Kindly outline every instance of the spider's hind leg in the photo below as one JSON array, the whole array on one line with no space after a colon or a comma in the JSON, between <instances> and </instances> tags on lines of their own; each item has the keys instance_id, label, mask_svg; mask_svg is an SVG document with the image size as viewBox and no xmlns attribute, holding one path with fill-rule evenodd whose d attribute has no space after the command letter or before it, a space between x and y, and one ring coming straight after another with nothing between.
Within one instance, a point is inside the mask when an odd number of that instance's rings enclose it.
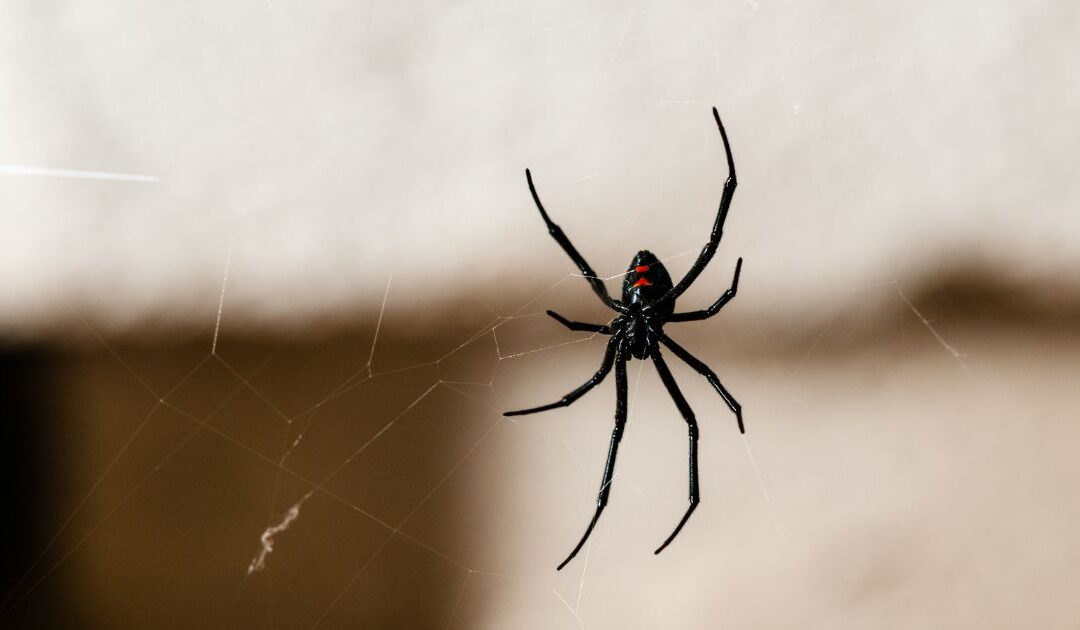
<instances>
[{"instance_id":1,"label":"spider's hind leg","mask_svg":"<svg viewBox=\"0 0 1080 630\"><path fill-rule=\"evenodd\" d=\"M687 522L700 502L700 495L698 481L698 427L693 411L684 397L660 353L658 345L654 345L650 350L650 354L663 383L671 396L688 426L689 454L689 504L688 508L672 533L654 553L658 554L666 548L675 538Z\"/></svg>"},{"instance_id":2,"label":"spider's hind leg","mask_svg":"<svg viewBox=\"0 0 1080 630\"><path fill-rule=\"evenodd\" d=\"M706 319L711 317L718 313L726 304L736 296L743 259L740 257L736 265L732 282L728 290L718 299L711 305L705 309L695 311L680 313L675 313L667 318L666 322L677 322L696 321Z\"/></svg>"},{"instance_id":3,"label":"spider's hind leg","mask_svg":"<svg viewBox=\"0 0 1080 630\"><path fill-rule=\"evenodd\" d=\"M548 229L549 233L571 259L581 272L582 276L587 280L595 293L608 307L619 312L626 312L626 307L619 301L611 297L603 281L596 273L574 246L559 226L550 219L540 199L533 182L530 170L526 169L526 176L530 193Z\"/></svg>"}]
</instances>

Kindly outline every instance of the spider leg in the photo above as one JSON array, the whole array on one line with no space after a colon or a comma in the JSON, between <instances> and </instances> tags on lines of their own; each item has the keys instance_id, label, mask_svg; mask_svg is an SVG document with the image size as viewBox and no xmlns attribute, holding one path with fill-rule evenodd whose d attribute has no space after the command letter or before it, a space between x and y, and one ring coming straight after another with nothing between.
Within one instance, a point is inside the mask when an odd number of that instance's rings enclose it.
<instances>
[{"instance_id":1,"label":"spider leg","mask_svg":"<svg viewBox=\"0 0 1080 630\"><path fill-rule=\"evenodd\" d=\"M660 354L658 346L654 344L650 351L650 355L665 387L671 396L688 426L689 450L689 505L687 510L672 533L654 553L658 554L666 548L675 538L684 526L700 502L698 479L698 453L697 449L698 435L698 427L694 413L685 399L665 362Z\"/></svg>"},{"instance_id":2,"label":"spider leg","mask_svg":"<svg viewBox=\"0 0 1080 630\"><path fill-rule=\"evenodd\" d=\"M694 264L682 279L654 304L665 303L680 296L696 279L713 257L721 239L723 228L737 183L733 159L727 135L715 106L713 114L724 145L729 173L725 182L717 214L709 240L700 253Z\"/></svg>"},{"instance_id":3,"label":"spider leg","mask_svg":"<svg viewBox=\"0 0 1080 630\"><path fill-rule=\"evenodd\" d=\"M727 405L736 416L740 433L745 434L745 430L742 415L742 407L722 384L713 370L686 350L665 334L661 334L661 341L677 356L689 365L694 370L705 377L716 390Z\"/></svg>"},{"instance_id":4,"label":"spider leg","mask_svg":"<svg viewBox=\"0 0 1080 630\"><path fill-rule=\"evenodd\" d=\"M526 176L531 195L551 235L572 260L592 287L594 291L605 304L614 310L621 312L626 312L626 307L619 301L612 298L603 282L574 246L559 226L552 222L542 204L534 186L530 170L526 168Z\"/></svg>"},{"instance_id":5,"label":"spider leg","mask_svg":"<svg viewBox=\"0 0 1080 630\"><path fill-rule=\"evenodd\" d=\"M737 291L742 262L742 258L740 256L736 266L732 283L728 290L715 302L706 309L682 313L674 313L665 320L668 322L678 322L702 320L711 317L721 310L723 306L735 297Z\"/></svg>"},{"instance_id":6,"label":"spider leg","mask_svg":"<svg viewBox=\"0 0 1080 630\"><path fill-rule=\"evenodd\" d=\"M597 501L596 510L583 536L563 562L558 565L557 570L561 570L565 566L576 556L589 537L608 502L619 444L621 440L627 417L627 377L626 364L621 349L617 352L615 369L616 375L616 399L615 424L609 444L609 448Z\"/></svg>"},{"instance_id":7,"label":"spider leg","mask_svg":"<svg viewBox=\"0 0 1080 630\"><path fill-rule=\"evenodd\" d=\"M568 328L573 331L586 331L607 334L611 334L610 326L582 322L572 321L565 318L552 310L546 310L547 314Z\"/></svg>"},{"instance_id":8,"label":"spider leg","mask_svg":"<svg viewBox=\"0 0 1080 630\"><path fill-rule=\"evenodd\" d=\"M559 401L537 407L504 412L502 416L513 416L530 414L570 405L602 381L610 371L617 358L617 349L620 336L615 334L608 342L604 357L601 366L593 376L583 384L562 397Z\"/></svg>"}]
</instances>

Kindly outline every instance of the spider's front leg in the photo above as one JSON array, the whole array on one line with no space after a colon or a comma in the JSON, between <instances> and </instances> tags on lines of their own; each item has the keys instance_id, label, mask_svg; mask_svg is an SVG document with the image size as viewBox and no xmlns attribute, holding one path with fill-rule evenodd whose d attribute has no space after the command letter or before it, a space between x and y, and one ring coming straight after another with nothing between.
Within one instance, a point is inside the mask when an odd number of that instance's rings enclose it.
<instances>
[{"instance_id":1,"label":"spider's front leg","mask_svg":"<svg viewBox=\"0 0 1080 630\"><path fill-rule=\"evenodd\" d=\"M669 369L662 357L658 345L654 343L650 349L650 355L665 387L671 396L688 426L689 448L689 506L679 523L671 534L655 552L657 554L664 550L676 537L688 520L700 502L700 497L698 481L698 454L697 445L699 432L694 413L680 390Z\"/></svg>"},{"instance_id":2,"label":"spider's front leg","mask_svg":"<svg viewBox=\"0 0 1080 630\"><path fill-rule=\"evenodd\" d=\"M575 557L588 539L608 501L611 487L618 448L623 434L627 416L627 396L628 392L626 362L620 345L615 361L616 385L616 395L615 425L609 444L609 448L597 501L597 508L583 536L565 560L557 566L559 571Z\"/></svg>"},{"instance_id":3,"label":"spider's front leg","mask_svg":"<svg viewBox=\"0 0 1080 630\"><path fill-rule=\"evenodd\" d=\"M732 412L736 415L738 426L740 433L745 434L745 429L742 416L742 408L740 404L723 385L714 371L703 362L695 357L672 339L665 334L661 334L661 342L668 347L681 359L697 372L706 378L718 393Z\"/></svg>"}]
</instances>

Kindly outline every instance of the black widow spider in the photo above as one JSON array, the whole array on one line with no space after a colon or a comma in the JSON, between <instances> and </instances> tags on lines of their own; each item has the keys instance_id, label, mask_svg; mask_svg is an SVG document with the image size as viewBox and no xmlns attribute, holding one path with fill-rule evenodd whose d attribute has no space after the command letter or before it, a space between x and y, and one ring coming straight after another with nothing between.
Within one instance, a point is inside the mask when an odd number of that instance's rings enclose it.
<instances>
[{"instance_id":1,"label":"black widow spider","mask_svg":"<svg viewBox=\"0 0 1080 630\"><path fill-rule=\"evenodd\" d=\"M661 343L707 379L735 415L741 433L745 433L740 405L721 383L716 374L706 365L665 334L663 328L664 323L702 320L714 315L735 296L742 264L741 257L737 262L731 287L707 309L680 313L674 313L675 300L687 290L711 260L721 239L723 227L737 182L732 154L726 133L717 111L714 107L712 111L724 145L729 173L725 182L717 214L709 240L686 275L675 286L663 264L650 251L642 250L635 255L623 279L621 300L613 299L602 281L569 240L559 226L551 221L538 196L528 169L526 175L531 195L551 235L577 266L594 291L606 305L621 314L605 325L571 321L548 309L547 314L573 331L589 331L610 336L601 366L591 378L556 402L532 408L505 412L504 416L531 414L570 405L602 381L614 366L616 382L615 422L598 497L596 510L582 538L556 570L561 569L574 558L588 539L608 501L617 452L627 418L627 380L626 363L631 358L643 359L651 358L663 383L688 426L689 442L689 507L672 533L654 553L659 553L671 543L686 523L700 502L698 479L698 427L694 413L681 392L660 352Z\"/></svg>"}]
</instances>

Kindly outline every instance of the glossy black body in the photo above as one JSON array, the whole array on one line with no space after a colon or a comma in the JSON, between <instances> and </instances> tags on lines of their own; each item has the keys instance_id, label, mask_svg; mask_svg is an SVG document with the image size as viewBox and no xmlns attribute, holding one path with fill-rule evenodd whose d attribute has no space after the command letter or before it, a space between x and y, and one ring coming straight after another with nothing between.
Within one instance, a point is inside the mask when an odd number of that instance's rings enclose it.
<instances>
[{"instance_id":1,"label":"glossy black body","mask_svg":"<svg viewBox=\"0 0 1080 630\"><path fill-rule=\"evenodd\" d=\"M622 302L629 307L627 313L619 319L619 328L624 331L625 345L630 355L637 359L646 359L649 355L649 348L660 340L664 317L671 314L674 308L674 300L658 302L673 286L669 273L656 256L647 250L642 250L634 257L624 277L622 292ZM646 307L653 307L646 311Z\"/></svg>"},{"instance_id":2,"label":"glossy black body","mask_svg":"<svg viewBox=\"0 0 1080 630\"><path fill-rule=\"evenodd\" d=\"M561 569L576 556L590 535L607 503L614 474L614 467L627 416L627 389L626 362L632 358L652 361L662 381L687 425L689 465L689 506L675 529L655 553L659 553L673 541L700 502L697 446L699 431L694 413L682 394L661 353L662 345L707 379L735 415L740 432L745 433L741 407L721 383L715 372L666 335L663 325L673 322L701 320L713 316L736 295L742 260L738 260L731 286L720 298L706 309L681 313L675 313L675 300L691 285L713 257L721 239L723 227L736 185L734 162L727 136L715 107L713 114L724 145L729 172L709 240L686 275L676 285L661 260L647 250L641 250L634 257L623 279L621 300L611 298L605 285L558 226L552 222L540 200L528 169L526 176L531 195L551 235L576 265L599 298L619 315L605 325L571 321L552 311L547 313L571 330L610 335L601 366L591 378L556 402L537 407L503 413L508 416L530 414L570 405L602 381L614 367L616 375L616 398L615 421L603 474L595 513L582 538L569 555L557 568Z\"/></svg>"}]
</instances>

